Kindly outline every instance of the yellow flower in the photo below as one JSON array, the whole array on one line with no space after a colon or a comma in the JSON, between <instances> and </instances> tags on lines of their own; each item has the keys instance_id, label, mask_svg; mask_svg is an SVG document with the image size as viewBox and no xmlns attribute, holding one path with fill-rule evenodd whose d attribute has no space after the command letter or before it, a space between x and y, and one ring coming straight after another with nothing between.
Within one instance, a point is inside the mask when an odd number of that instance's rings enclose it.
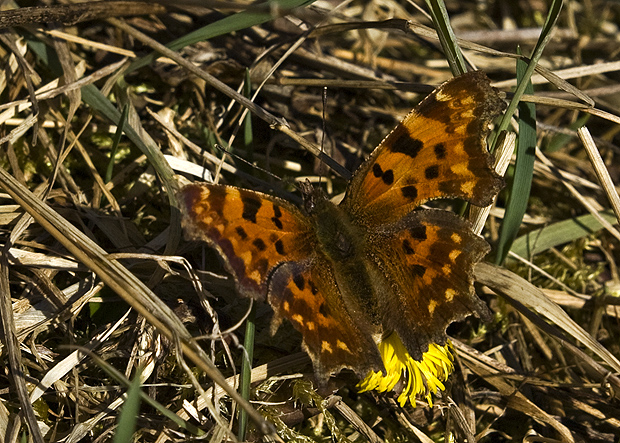
<instances>
[{"instance_id":1,"label":"yellow flower","mask_svg":"<svg viewBox=\"0 0 620 443\"><path fill-rule=\"evenodd\" d=\"M416 396L422 394L426 399L428 403L432 408L432 395L436 393L438 389L444 390L445 388L442 382L446 381L449 374L454 370L453 359L453 348L449 341L444 347L436 344L430 344L428 351L424 353L421 361L415 361L410 356L396 333L392 333L378 345L387 373L386 377L380 372L370 372L357 386L360 392L375 390L382 392L391 391L401 378L406 382L406 386L398 398L398 402L403 407L408 398L412 406L416 405Z\"/></svg>"}]
</instances>

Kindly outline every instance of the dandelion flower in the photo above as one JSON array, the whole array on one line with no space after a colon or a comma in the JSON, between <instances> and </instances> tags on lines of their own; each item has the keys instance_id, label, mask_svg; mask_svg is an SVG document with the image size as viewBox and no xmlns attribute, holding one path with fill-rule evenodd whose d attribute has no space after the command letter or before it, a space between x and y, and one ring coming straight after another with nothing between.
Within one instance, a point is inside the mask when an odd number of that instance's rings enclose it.
<instances>
[{"instance_id":1,"label":"dandelion flower","mask_svg":"<svg viewBox=\"0 0 620 443\"><path fill-rule=\"evenodd\" d=\"M445 390L443 383L454 369L453 362L454 358L452 345L448 342L443 346L434 343L429 345L428 351L424 353L421 361L416 361L409 355L397 334L392 333L378 345L387 374L371 371L357 386L360 392L375 390L379 392L391 391L400 380L404 381L405 387L397 399L402 407L409 400L412 405L416 405L415 399L419 395L424 396L431 407L433 403L432 396L439 390Z\"/></svg>"}]
</instances>

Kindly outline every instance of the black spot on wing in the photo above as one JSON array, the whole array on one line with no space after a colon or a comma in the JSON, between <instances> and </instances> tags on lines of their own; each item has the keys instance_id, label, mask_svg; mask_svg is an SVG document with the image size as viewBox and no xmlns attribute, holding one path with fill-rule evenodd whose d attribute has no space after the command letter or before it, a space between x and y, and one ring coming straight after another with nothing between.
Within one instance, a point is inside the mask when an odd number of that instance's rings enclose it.
<instances>
[{"instance_id":1,"label":"black spot on wing","mask_svg":"<svg viewBox=\"0 0 620 443\"><path fill-rule=\"evenodd\" d=\"M412 273L414 277L423 277L425 272L426 272L426 267L425 267L421 265L415 264L410 267Z\"/></svg>"},{"instance_id":2,"label":"black spot on wing","mask_svg":"<svg viewBox=\"0 0 620 443\"><path fill-rule=\"evenodd\" d=\"M321 304L319 307L319 313L325 317L327 317L329 314L329 309L326 305L326 303L321 303Z\"/></svg>"},{"instance_id":3,"label":"black spot on wing","mask_svg":"<svg viewBox=\"0 0 620 443\"><path fill-rule=\"evenodd\" d=\"M277 228L277 229L281 230L283 227L282 221L280 219L282 216L282 212L280 208L277 204L273 204L274 215L271 220Z\"/></svg>"},{"instance_id":4,"label":"black spot on wing","mask_svg":"<svg viewBox=\"0 0 620 443\"><path fill-rule=\"evenodd\" d=\"M434 150L435 156L437 160L442 160L445 158L446 154L446 148L444 144L445 143L437 143L439 144L435 145Z\"/></svg>"},{"instance_id":5,"label":"black spot on wing","mask_svg":"<svg viewBox=\"0 0 620 443\"><path fill-rule=\"evenodd\" d=\"M262 204L260 200L252 197L246 196L242 196L241 199L243 206L242 218L253 223L257 223L256 216Z\"/></svg>"},{"instance_id":6,"label":"black spot on wing","mask_svg":"<svg viewBox=\"0 0 620 443\"><path fill-rule=\"evenodd\" d=\"M412 158L415 158L423 147L424 146L422 141L418 139L412 138L405 128L400 125L395 129L396 137L390 149L393 153L400 153L408 156Z\"/></svg>"},{"instance_id":7,"label":"black spot on wing","mask_svg":"<svg viewBox=\"0 0 620 443\"><path fill-rule=\"evenodd\" d=\"M246 240L248 237L247 233L246 232L241 226L239 226L235 228L235 230L237 234L242 240Z\"/></svg>"},{"instance_id":8,"label":"black spot on wing","mask_svg":"<svg viewBox=\"0 0 620 443\"><path fill-rule=\"evenodd\" d=\"M387 185L392 185L394 181L394 175L393 170L390 169L386 171L383 171L381 167L378 163L375 163L372 168L374 177L381 178L381 180Z\"/></svg>"},{"instance_id":9,"label":"black spot on wing","mask_svg":"<svg viewBox=\"0 0 620 443\"><path fill-rule=\"evenodd\" d=\"M303 291L305 287L305 280L303 276L299 274L298 274L293 277L293 281L294 283L300 291Z\"/></svg>"},{"instance_id":10,"label":"black spot on wing","mask_svg":"<svg viewBox=\"0 0 620 443\"><path fill-rule=\"evenodd\" d=\"M275 243L275 248L279 255L285 255L285 251L283 243L281 240L277 240Z\"/></svg>"},{"instance_id":11,"label":"black spot on wing","mask_svg":"<svg viewBox=\"0 0 620 443\"><path fill-rule=\"evenodd\" d=\"M419 226L413 227L409 229L409 232L412 237L413 238L420 241L423 241L427 239L426 226L421 225Z\"/></svg>"},{"instance_id":12,"label":"black spot on wing","mask_svg":"<svg viewBox=\"0 0 620 443\"><path fill-rule=\"evenodd\" d=\"M376 162L373 166L372 171L373 169L373 175L377 178L381 177L383 173L381 166L377 163Z\"/></svg>"},{"instance_id":13,"label":"black spot on wing","mask_svg":"<svg viewBox=\"0 0 620 443\"><path fill-rule=\"evenodd\" d=\"M418 192L416 186L412 185L408 185L401 188L401 192L404 197L410 200L414 200L418 197Z\"/></svg>"},{"instance_id":14,"label":"black spot on wing","mask_svg":"<svg viewBox=\"0 0 620 443\"><path fill-rule=\"evenodd\" d=\"M283 229L283 225L280 219L276 217L272 217L272 221L276 227L276 228L280 230Z\"/></svg>"},{"instance_id":15,"label":"black spot on wing","mask_svg":"<svg viewBox=\"0 0 620 443\"><path fill-rule=\"evenodd\" d=\"M439 166L437 165L433 165L428 167L425 169L425 177L427 180L431 180L437 178L439 175Z\"/></svg>"},{"instance_id":16,"label":"black spot on wing","mask_svg":"<svg viewBox=\"0 0 620 443\"><path fill-rule=\"evenodd\" d=\"M403 251L408 255L414 254L414 252L415 252L410 243L408 239L405 239L402 244L403 248Z\"/></svg>"},{"instance_id":17,"label":"black spot on wing","mask_svg":"<svg viewBox=\"0 0 620 443\"><path fill-rule=\"evenodd\" d=\"M262 239L258 238L256 238L252 243L259 251L263 251L266 249L266 245L264 241Z\"/></svg>"},{"instance_id":18,"label":"black spot on wing","mask_svg":"<svg viewBox=\"0 0 620 443\"><path fill-rule=\"evenodd\" d=\"M382 180L386 185L390 185L393 184L394 180L394 174L392 169L385 171L381 178L382 178Z\"/></svg>"},{"instance_id":19,"label":"black spot on wing","mask_svg":"<svg viewBox=\"0 0 620 443\"><path fill-rule=\"evenodd\" d=\"M276 204L274 204L273 207L274 213L274 217L279 218L283 215L282 214L280 207Z\"/></svg>"}]
</instances>

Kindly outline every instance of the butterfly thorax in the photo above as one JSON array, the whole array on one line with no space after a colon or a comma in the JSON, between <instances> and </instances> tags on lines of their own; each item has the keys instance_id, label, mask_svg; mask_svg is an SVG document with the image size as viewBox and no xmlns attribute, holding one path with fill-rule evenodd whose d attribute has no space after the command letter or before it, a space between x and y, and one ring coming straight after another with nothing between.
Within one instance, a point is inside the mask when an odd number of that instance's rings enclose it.
<instances>
[{"instance_id":1,"label":"butterfly thorax","mask_svg":"<svg viewBox=\"0 0 620 443\"><path fill-rule=\"evenodd\" d=\"M363 232L357 227L351 223L349 215L340 207L331 202L320 189L313 189L310 191L304 190L304 208L312 220L315 227L316 236L321 249L331 261L354 260L363 252Z\"/></svg>"}]
</instances>

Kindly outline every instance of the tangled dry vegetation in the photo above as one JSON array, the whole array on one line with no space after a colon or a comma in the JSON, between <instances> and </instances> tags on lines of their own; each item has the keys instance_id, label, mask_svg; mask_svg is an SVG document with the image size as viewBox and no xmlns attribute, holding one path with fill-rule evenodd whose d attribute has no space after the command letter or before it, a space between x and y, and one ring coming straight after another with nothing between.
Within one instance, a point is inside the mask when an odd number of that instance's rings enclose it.
<instances>
[{"instance_id":1,"label":"tangled dry vegetation","mask_svg":"<svg viewBox=\"0 0 620 443\"><path fill-rule=\"evenodd\" d=\"M270 307L256 304L253 369L248 405L220 386L224 378L234 386L244 354L245 318L250 302L237 297L216 256L201 244L183 241L174 196L179 177L220 181L270 192L295 192L294 182L320 179L331 196L343 192L346 176L420 98L452 75L421 2L393 1L283 1L265 8L244 2L165 2L160 5L120 2L104 4L17 0L2 2L0 49L1 224L0 289L2 324L0 391L0 441L70 442L91 441L142 441L232 440L249 417L245 440L258 441L274 427L284 441L472 441L561 441L616 442L620 434L619 327L619 242L617 193L603 178L619 182L619 3L603 0L566 2L538 63L556 78L533 77L536 108L536 150L522 155L527 167L509 166L507 184L483 231L496 252L507 218L509 200L525 195L526 215L512 224L516 238L501 272L478 269L478 292L496 314L491 325L472 319L449 328L457 350L457 371L435 406L399 407L393 394L356 393L354 376L343 372L321 391L312 386L312 369L293 328L285 323L273 338L269 333ZM447 11L467 59L505 92L515 91L517 46L525 56L531 54L548 11L546 2L447 1ZM585 125L592 134L594 155L588 155L577 129ZM19 6L49 7L18 14L6 12ZM240 403L250 411L240 419ZM514 182L527 185L510 193ZM598 154L600 174L592 167ZM317 161L317 146L325 150Z\"/></svg>"}]
</instances>

